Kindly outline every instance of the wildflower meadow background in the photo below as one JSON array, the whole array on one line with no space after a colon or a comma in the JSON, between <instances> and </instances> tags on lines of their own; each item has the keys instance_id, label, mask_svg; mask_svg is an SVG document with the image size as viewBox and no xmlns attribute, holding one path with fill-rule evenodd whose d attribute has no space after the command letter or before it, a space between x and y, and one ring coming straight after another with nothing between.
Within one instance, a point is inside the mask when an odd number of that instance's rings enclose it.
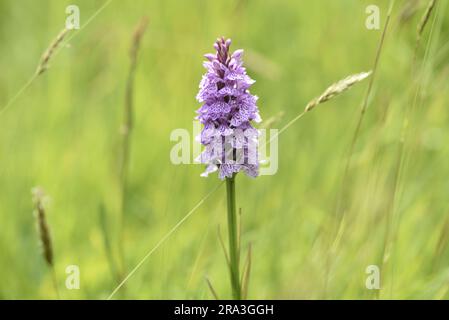
<instances>
[{"instance_id":1,"label":"wildflower meadow background","mask_svg":"<svg viewBox=\"0 0 449 320\"><path fill-rule=\"evenodd\" d=\"M262 124L270 119L272 128L280 128L303 111L306 104L332 83L351 74L373 69L391 1L369 0L310 1L286 0L174 1L150 0L117 1L1 0L0 7L0 299L55 299L52 276L39 247L31 189L40 185L49 197L45 207L53 245L55 278L63 299L107 299L119 283L116 269L124 270L119 279L134 271L112 299L213 299L206 278L221 298L230 298L229 276L217 229L226 237L226 189L215 174L202 179L203 165L172 165L170 133L177 128L192 130L192 120L201 105L195 99L204 70L202 63L217 37L232 38L232 49L244 49L243 59L249 76L255 80L250 93L257 95ZM449 1L437 0L417 45L417 29L430 1L425 0L395 1L363 116L360 112L371 78L302 117L279 136L279 167L276 174L252 179L240 173L236 179L237 208L241 208L243 258L252 247L249 299L449 299L449 64ZM148 16L148 25L141 39L133 87L133 122L125 191L119 175L125 104L133 33L143 16ZM67 5L77 5L80 10L80 29L70 31L49 63L48 71L31 80L44 50L65 26ZM67 266L79 266L80 289L66 289ZM380 290L366 287L367 267L374 265L380 269ZM367 6L379 6L380 29L367 29Z\"/></svg>"}]
</instances>

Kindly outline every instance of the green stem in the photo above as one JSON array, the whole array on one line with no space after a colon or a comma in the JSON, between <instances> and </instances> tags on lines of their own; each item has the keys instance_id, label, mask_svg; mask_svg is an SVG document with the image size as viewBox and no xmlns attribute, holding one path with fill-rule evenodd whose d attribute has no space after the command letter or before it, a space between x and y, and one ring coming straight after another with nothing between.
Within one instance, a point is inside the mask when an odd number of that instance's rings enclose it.
<instances>
[{"instance_id":1,"label":"green stem","mask_svg":"<svg viewBox=\"0 0 449 320\"><path fill-rule=\"evenodd\" d=\"M235 190L235 175L231 178L226 178L227 194L228 225L229 240L230 270L231 282L233 299L237 300L241 300L241 287L240 282L239 261L239 257L237 223L236 209Z\"/></svg>"},{"instance_id":2,"label":"green stem","mask_svg":"<svg viewBox=\"0 0 449 320\"><path fill-rule=\"evenodd\" d=\"M62 299L61 298L58 286L56 273L55 269L53 265L50 266L51 272L52 280L56 295L58 300Z\"/></svg>"}]
</instances>

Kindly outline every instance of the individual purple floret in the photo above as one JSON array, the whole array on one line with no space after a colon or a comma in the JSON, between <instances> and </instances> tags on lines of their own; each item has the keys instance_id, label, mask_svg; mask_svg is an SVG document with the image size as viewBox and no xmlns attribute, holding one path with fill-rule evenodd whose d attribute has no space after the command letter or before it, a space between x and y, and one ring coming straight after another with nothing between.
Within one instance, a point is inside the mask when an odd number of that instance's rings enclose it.
<instances>
[{"instance_id":1,"label":"individual purple floret","mask_svg":"<svg viewBox=\"0 0 449 320\"><path fill-rule=\"evenodd\" d=\"M259 174L259 165L257 153L258 131L251 125L251 121L260 122L261 120L256 102L258 97L250 94L248 89L255 82L246 74L246 70L243 66L242 58L243 50L237 50L230 56L229 49L231 43L230 39L219 38L214 45L217 54L205 54L206 60L203 65L207 70L200 83L200 89L196 99L203 104L197 111L197 117L204 127L198 140L206 147L200 157L200 162L208 165L202 177L218 170L220 179L231 177L236 173L243 170L248 176L255 177Z\"/></svg>"}]
</instances>

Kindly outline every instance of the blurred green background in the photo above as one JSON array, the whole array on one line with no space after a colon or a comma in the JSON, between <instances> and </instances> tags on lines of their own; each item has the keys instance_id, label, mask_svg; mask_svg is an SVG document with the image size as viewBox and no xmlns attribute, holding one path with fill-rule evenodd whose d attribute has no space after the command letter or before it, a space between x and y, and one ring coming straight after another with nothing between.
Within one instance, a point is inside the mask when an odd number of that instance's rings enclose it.
<instances>
[{"instance_id":1,"label":"blurred green background","mask_svg":"<svg viewBox=\"0 0 449 320\"><path fill-rule=\"evenodd\" d=\"M280 128L303 110L305 104L333 82L354 73L372 69L389 2L376 0L307 1L245 0L219 1L188 1L160 0L112 1L84 27L85 22L107 1L1 0L0 5L0 108L4 107L33 73L43 52L65 24L67 4L77 4L80 9L82 30L72 32L73 38L51 59L49 70L34 81L0 117L0 299L54 299L51 274L40 253L30 190L37 185L42 186L51 198L46 214L52 233L55 255L55 268L62 297L68 299L104 299L118 285L110 271L99 216L99 207L104 204L115 262L120 238L120 190L117 176L126 83L129 66L128 53L134 28L144 14L149 18L149 27L143 38L135 81L135 123L132 139L123 242L127 272L131 270L175 224L181 220L219 181L216 175L201 179L202 165L172 165L168 155L174 144L168 139L173 128L191 129L195 110L200 106L195 99L202 73L203 54L211 51L216 37L224 35L233 39L232 49L244 48L248 74L257 81L251 91L260 97L259 106L263 120L282 112L286 113L273 127ZM249 299L360 299L449 298L449 278L449 129L448 0L441 0L431 16L416 55L416 73L412 76L416 29L429 1L396 1L366 112L345 179L343 174L368 83L367 79L337 99L320 106L279 136L279 169L276 175L250 179L240 174L237 179L237 205L242 208L242 251L252 244L252 265ZM217 235L218 225L226 237L226 189L221 185L132 276L113 298L142 299L212 299L204 277L208 277L221 298L231 297L226 263ZM65 289L65 267L78 264L81 272L80 290ZM381 267L381 290L367 290L365 269L371 264ZM381 30L365 29L366 7L371 4L380 6ZM410 107L406 135L402 127Z\"/></svg>"}]
</instances>

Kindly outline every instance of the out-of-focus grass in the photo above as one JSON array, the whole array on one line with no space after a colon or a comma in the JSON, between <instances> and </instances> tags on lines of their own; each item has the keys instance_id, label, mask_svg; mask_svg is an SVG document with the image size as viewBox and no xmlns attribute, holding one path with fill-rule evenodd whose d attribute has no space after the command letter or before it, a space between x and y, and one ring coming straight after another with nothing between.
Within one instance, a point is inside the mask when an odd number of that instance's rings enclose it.
<instances>
[{"instance_id":1,"label":"out-of-focus grass","mask_svg":"<svg viewBox=\"0 0 449 320\"><path fill-rule=\"evenodd\" d=\"M114 247L118 237L119 204L118 200L117 159L131 32L143 14L151 19L141 47L135 85L135 115L126 214L125 249L128 268L132 268L218 181L215 177L199 178L202 166L175 166L169 161L170 133L175 128L191 128L195 110L200 106L194 99L202 72L202 54L211 51L214 38L224 35L233 39L233 48L244 48L248 53L245 59L250 75L258 81L251 91L260 97L260 108L263 119L285 111L280 126L302 111L306 103L338 78L371 68L381 31L365 29L366 8L372 1L113 1L52 60L50 70L32 84L0 119L0 298L54 298L51 279L37 247L30 192L34 185L42 185L53 199L47 217L52 228L57 273L63 288L66 265L77 264L81 271L81 290L61 290L64 298L106 298L117 284L110 274L98 219L98 205L105 203ZM406 1L397 1L366 115L354 153L344 198L347 209L340 240L332 255L327 292L325 286L329 233L348 149L364 94L364 83L307 116L280 136L278 174L252 180L240 175L237 180L237 201L243 212L243 245L253 244L250 298L375 298L376 293L365 288L366 266L381 263L388 215L392 218L391 248L383 271L381 298L447 298L449 275L445 221L449 212L448 202L449 150L445 140L449 133L447 49L448 29L447 0L441 0L423 37L416 61L423 72L413 81L410 72L417 26L427 1L421 1L415 16L401 24L398 17ZM229 295L228 275L216 231L218 224L225 228L225 195L222 187L126 282L125 298L212 298L204 279L207 274L221 298ZM71 1L0 1L0 108L5 104L33 73L44 49L65 24L65 8ZM411 115L395 200L392 196L405 110L419 83L420 95ZM82 24L105 2L78 1ZM387 1L375 1L381 8L381 24L387 9ZM427 60L422 64L430 37Z\"/></svg>"}]
</instances>

